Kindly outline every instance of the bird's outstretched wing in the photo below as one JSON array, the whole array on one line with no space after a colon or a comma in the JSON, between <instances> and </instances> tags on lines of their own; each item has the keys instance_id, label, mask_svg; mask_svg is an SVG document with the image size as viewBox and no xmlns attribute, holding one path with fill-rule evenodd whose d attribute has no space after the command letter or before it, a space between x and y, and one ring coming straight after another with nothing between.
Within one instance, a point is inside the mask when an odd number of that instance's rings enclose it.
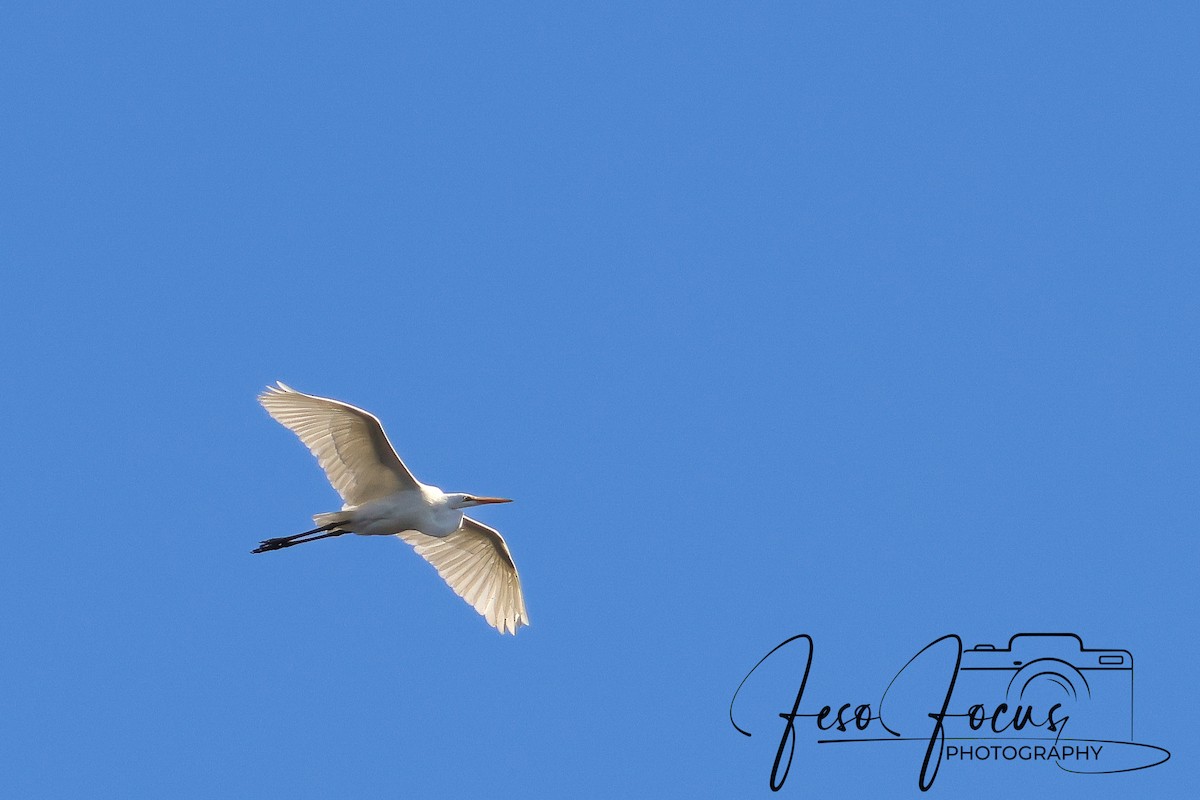
<instances>
[{"instance_id":1,"label":"bird's outstretched wing","mask_svg":"<svg viewBox=\"0 0 1200 800\"><path fill-rule=\"evenodd\" d=\"M463 524L457 531L445 537L433 537L414 531L401 532L398 537L414 547L417 553L430 562L451 588L501 633L516 633L520 626L529 624L518 574L506 543L498 532L469 518L464 517Z\"/></svg>"},{"instance_id":2,"label":"bird's outstretched wing","mask_svg":"<svg viewBox=\"0 0 1200 800\"><path fill-rule=\"evenodd\" d=\"M342 402L301 393L279 382L277 387L269 387L257 399L273 418L296 434L318 460L332 485L347 504L358 505L406 489L417 489L419 485L392 447L377 418L363 410Z\"/></svg>"}]
</instances>

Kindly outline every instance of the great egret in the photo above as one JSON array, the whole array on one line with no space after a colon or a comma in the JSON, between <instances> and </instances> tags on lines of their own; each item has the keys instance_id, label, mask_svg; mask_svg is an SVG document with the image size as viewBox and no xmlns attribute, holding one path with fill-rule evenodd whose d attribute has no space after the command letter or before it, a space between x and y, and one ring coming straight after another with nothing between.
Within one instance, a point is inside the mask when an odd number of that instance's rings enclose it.
<instances>
[{"instance_id":1,"label":"great egret","mask_svg":"<svg viewBox=\"0 0 1200 800\"><path fill-rule=\"evenodd\" d=\"M264 540L252 553L261 553L349 533L361 535L395 535L414 547L417 553L430 562L448 585L501 633L514 633L528 621L519 577L507 545L498 532L463 515L462 509L485 504L512 502L504 498L445 492L416 480L393 449L378 419L368 412L339 401L301 393L280 382L262 393L257 399L273 418L296 434L311 451L344 502L342 511L316 514L313 519L318 527L300 534Z\"/></svg>"}]
</instances>

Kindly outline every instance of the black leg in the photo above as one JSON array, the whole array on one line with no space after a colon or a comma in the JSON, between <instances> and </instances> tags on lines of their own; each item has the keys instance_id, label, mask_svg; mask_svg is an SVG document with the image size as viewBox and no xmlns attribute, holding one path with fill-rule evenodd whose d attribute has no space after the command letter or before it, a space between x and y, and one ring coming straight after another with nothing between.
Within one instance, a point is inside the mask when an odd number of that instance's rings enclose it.
<instances>
[{"instance_id":1,"label":"black leg","mask_svg":"<svg viewBox=\"0 0 1200 800\"><path fill-rule=\"evenodd\" d=\"M307 542L341 535L348 532L344 531L330 530L336 527L339 523L331 523L312 530L286 537L281 537L264 540L260 543L260 546L251 552L255 554L280 549ZM308 539L302 538L313 534L322 534Z\"/></svg>"}]
</instances>

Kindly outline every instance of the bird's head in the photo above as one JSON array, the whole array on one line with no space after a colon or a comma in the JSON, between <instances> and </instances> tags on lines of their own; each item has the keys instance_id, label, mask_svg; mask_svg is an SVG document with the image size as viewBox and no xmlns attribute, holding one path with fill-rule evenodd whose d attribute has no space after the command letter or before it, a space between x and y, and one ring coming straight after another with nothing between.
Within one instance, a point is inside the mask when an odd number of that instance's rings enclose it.
<instances>
[{"instance_id":1,"label":"bird's head","mask_svg":"<svg viewBox=\"0 0 1200 800\"><path fill-rule=\"evenodd\" d=\"M456 509L462 509L486 504L505 503L513 502L509 499L496 497L489 497L477 496L461 493L453 493L447 495L450 507Z\"/></svg>"}]
</instances>

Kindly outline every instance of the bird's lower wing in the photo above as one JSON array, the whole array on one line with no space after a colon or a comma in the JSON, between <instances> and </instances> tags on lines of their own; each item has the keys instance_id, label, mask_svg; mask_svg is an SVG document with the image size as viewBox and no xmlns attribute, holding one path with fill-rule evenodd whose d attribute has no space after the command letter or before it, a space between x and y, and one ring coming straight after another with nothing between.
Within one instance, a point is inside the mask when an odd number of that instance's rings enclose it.
<instances>
[{"instance_id":1,"label":"bird's lower wing","mask_svg":"<svg viewBox=\"0 0 1200 800\"><path fill-rule=\"evenodd\" d=\"M447 537L433 537L414 531L401 532L398 537L414 547L417 553L431 563L448 585L501 633L516 633L519 627L529 623L518 574L506 543L498 532L464 516L463 525Z\"/></svg>"}]
</instances>

